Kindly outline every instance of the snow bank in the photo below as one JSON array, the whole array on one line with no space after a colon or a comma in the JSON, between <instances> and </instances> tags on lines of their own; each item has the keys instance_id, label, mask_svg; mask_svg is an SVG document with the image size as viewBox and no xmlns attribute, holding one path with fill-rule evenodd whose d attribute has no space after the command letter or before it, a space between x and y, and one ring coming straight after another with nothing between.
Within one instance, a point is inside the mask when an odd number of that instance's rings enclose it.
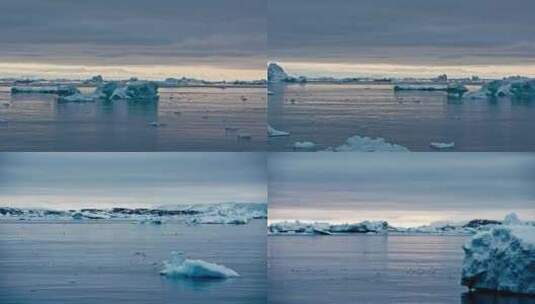
<instances>
[{"instance_id":1,"label":"snow bank","mask_svg":"<svg viewBox=\"0 0 535 304\"><path fill-rule=\"evenodd\" d=\"M471 289L489 290L514 293L535 295L535 227L528 225L501 225L493 228L488 231L482 231L475 235L463 246L465 257L463 262L461 284Z\"/></svg>"},{"instance_id":2,"label":"snow bank","mask_svg":"<svg viewBox=\"0 0 535 304\"><path fill-rule=\"evenodd\" d=\"M224 279L234 277L239 277L239 274L235 271L222 265L211 263L201 260L184 259L183 254L173 251L171 260L163 262L164 266L160 273L162 275L169 277L178 277L194 279Z\"/></svg>"},{"instance_id":3,"label":"snow bank","mask_svg":"<svg viewBox=\"0 0 535 304\"><path fill-rule=\"evenodd\" d=\"M268 82L280 82L284 81L288 79L288 75L281 66L276 63L273 62L268 64Z\"/></svg>"},{"instance_id":4,"label":"snow bank","mask_svg":"<svg viewBox=\"0 0 535 304\"><path fill-rule=\"evenodd\" d=\"M49 94L56 94L62 96L67 96L75 94L79 94L81 92L73 85L53 85L49 86L15 86L11 87L11 94L24 93L28 93Z\"/></svg>"},{"instance_id":5,"label":"snow bank","mask_svg":"<svg viewBox=\"0 0 535 304\"><path fill-rule=\"evenodd\" d=\"M289 136L291 134L288 132L282 131L275 129L268 124L267 127L267 132L268 136L273 137L285 136Z\"/></svg>"},{"instance_id":6,"label":"snow bank","mask_svg":"<svg viewBox=\"0 0 535 304\"><path fill-rule=\"evenodd\" d=\"M363 137L356 135L347 139L344 144L334 148L328 148L327 151L344 152L407 152L409 151L406 147L399 145L386 142L384 138L375 138Z\"/></svg>"},{"instance_id":7,"label":"snow bank","mask_svg":"<svg viewBox=\"0 0 535 304\"><path fill-rule=\"evenodd\" d=\"M486 84L478 91L469 93L465 95L466 98L475 99L481 99L501 97L510 97L518 99L530 99L535 98L535 79L520 77L510 77L500 80L492 81Z\"/></svg>"}]
</instances>

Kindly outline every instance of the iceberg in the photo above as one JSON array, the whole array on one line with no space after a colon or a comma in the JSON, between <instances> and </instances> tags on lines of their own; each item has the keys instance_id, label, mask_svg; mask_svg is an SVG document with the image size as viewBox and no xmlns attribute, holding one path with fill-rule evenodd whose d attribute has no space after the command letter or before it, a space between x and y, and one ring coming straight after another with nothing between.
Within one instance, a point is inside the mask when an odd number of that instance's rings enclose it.
<instances>
[{"instance_id":1,"label":"iceberg","mask_svg":"<svg viewBox=\"0 0 535 304\"><path fill-rule=\"evenodd\" d=\"M129 81L125 84L117 87L109 97L108 99L113 100L121 99L122 100L132 100L136 101L143 100L154 100L158 98L158 87L156 83L147 81L141 81L138 80L134 81Z\"/></svg>"},{"instance_id":2,"label":"iceberg","mask_svg":"<svg viewBox=\"0 0 535 304\"><path fill-rule=\"evenodd\" d=\"M288 79L288 75L281 66L276 63L272 62L268 64L268 82L282 82L287 80Z\"/></svg>"},{"instance_id":3,"label":"iceberg","mask_svg":"<svg viewBox=\"0 0 535 304\"><path fill-rule=\"evenodd\" d=\"M81 93L74 85L52 85L50 86L15 86L11 87L11 94L24 93L28 93L49 94L56 94L62 96L67 96Z\"/></svg>"},{"instance_id":4,"label":"iceberg","mask_svg":"<svg viewBox=\"0 0 535 304\"><path fill-rule=\"evenodd\" d=\"M349 137L344 144L334 148L329 148L325 151L344 152L410 152L406 147L399 145L386 142L384 138L375 138L363 137L356 135L355 136Z\"/></svg>"},{"instance_id":5,"label":"iceberg","mask_svg":"<svg viewBox=\"0 0 535 304\"><path fill-rule=\"evenodd\" d=\"M239 277L239 274L235 271L222 265L211 263L201 260L185 259L182 253L176 252L172 252L171 260L163 262L163 268L160 272L160 274L168 277L173 277L195 279L224 279L234 277Z\"/></svg>"},{"instance_id":6,"label":"iceberg","mask_svg":"<svg viewBox=\"0 0 535 304\"><path fill-rule=\"evenodd\" d=\"M516 77L510 77L499 80L495 80L486 84L478 91L469 93L465 95L466 98L475 99L482 99L502 97L509 97L517 99L531 99L535 98L535 79L515 76Z\"/></svg>"},{"instance_id":7,"label":"iceberg","mask_svg":"<svg viewBox=\"0 0 535 304\"><path fill-rule=\"evenodd\" d=\"M267 133L269 137L290 136L289 135L291 134L288 132L282 131L275 129L268 124L267 127Z\"/></svg>"},{"instance_id":8,"label":"iceberg","mask_svg":"<svg viewBox=\"0 0 535 304\"><path fill-rule=\"evenodd\" d=\"M290 233L293 234L297 233L302 234L312 234L331 235L337 233L383 233L390 229L390 227L388 223L384 221L366 221L358 223L348 224L333 224L318 222L312 222L312 223L297 221L285 221L281 222L271 223L268 227L269 232L273 234L286 234Z\"/></svg>"},{"instance_id":9,"label":"iceberg","mask_svg":"<svg viewBox=\"0 0 535 304\"><path fill-rule=\"evenodd\" d=\"M301 142L295 142L293 146L294 149L303 149L307 150L312 149L316 146L315 143L308 141L305 141Z\"/></svg>"},{"instance_id":10,"label":"iceberg","mask_svg":"<svg viewBox=\"0 0 535 304\"><path fill-rule=\"evenodd\" d=\"M466 242L463 247L465 254L462 269L461 284L472 290L490 290L500 292L535 295L535 252L535 227L530 225L499 225L487 231L479 232Z\"/></svg>"}]
</instances>

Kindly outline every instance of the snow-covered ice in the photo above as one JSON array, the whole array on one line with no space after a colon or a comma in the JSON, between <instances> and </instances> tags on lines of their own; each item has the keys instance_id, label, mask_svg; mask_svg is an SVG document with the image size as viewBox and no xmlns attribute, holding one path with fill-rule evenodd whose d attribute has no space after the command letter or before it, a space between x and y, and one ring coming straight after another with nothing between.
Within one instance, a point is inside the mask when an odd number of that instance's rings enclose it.
<instances>
[{"instance_id":1,"label":"snow-covered ice","mask_svg":"<svg viewBox=\"0 0 535 304\"><path fill-rule=\"evenodd\" d=\"M272 127L268 124L267 127L267 132L268 136L273 137L285 136L289 136L290 134L289 132L278 130Z\"/></svg>"},{"instance_id":2,"label":"snow-covered ice","mask_svg":"<svg viewBox=\"0 0 535 304\"><path fill-rule=\"evenodd\" d=\"M163 262L163 268L160 272L160 274L168 277L173 277L195 279L224 279L234 277L239 277L239 274L235 271L222 265L207 262L202 260L186 259L184 258L182 253L178 252L172 252L171 260Z\"/></svg>"},{"instance_id":3,"label":"snow-covered ice","mask_svg":"<svg viewBox=\"0 0 535 304\"><path fill-rule=\"evenodd\" d=\"M73 85L52 85L48 86L15 86L11 87L11 94L24 93L28 93L49 94L56 94L62 96L67 96L80 93L80 91Z\"/></svg>"},{"instance_id":4,"label":"snow-covered ice","mask_svg":"<svg viewBox=\"0 0 535 304\"><path fill-rule=\"evenodd\" d=\"M468 240L463 247L465 253L465 257L463 262L461 284L471 289L490 290L504 292L535 295L535 249L535 226L522 224L515 215L509 215L504 221L505 225L498 225L486 231L481 231Z\"/></svg>"},{"instance_id":5,"label":"snow-covered ice","mask_svg":"<svg viewBox=\"0 0 535 304\"><path fill-rule=\"evenodd\" d=\"M267 218L267 205L263 203L216 203L214 204L195 204L169 205L152 208L125 208L97 209L63 210L37 209L39 208L28 209L5 207L0 207L0 220L5 219L30 220L59 220L63 221L76 220L134 220L142 223L158 221L165 223L167 219L175 221L193 224L246 224L253 219L263 219Z\"/></svg>"},{"instance_id":6,"label":"snow-covered ice","mask_svg":"<svg viewBox=\"0 0 535 304\"><path fill-rule=\"evenodd\" d=\"M346 152L407 152L409 151L406 147L396 144L386 142L384 138L376 138L364 137L356 135L347 139L345 143L339 146L333 148L329 148L325 151Z\"/></svg>"}]
</instances>

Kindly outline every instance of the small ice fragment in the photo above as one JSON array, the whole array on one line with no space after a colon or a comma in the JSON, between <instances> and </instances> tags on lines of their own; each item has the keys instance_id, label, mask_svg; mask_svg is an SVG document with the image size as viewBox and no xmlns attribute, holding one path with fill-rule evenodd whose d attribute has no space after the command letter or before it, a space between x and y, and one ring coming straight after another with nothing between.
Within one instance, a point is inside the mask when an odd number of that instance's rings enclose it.
<instances>
[{"instance_id":1,"label":"small ice fragment","mask_svg":"<svg viewBox=\"0 0 535 304\"><path fill-rule=\"evenodd\" d=\"M274 95L274 92L268 90L267 95Z\"/></svg>"},{"instance_id":2,"label":"small ice fragment","mask_svg":"<svg viewBox=\"0 0 535 304\"><path fill-rule=\"evenodd\" d=\"M177 252L173 252L170 261L164 261L164 267L159 273L168 277L188 278L191 279L224 279L234 277L239 277L239 274L235 271L222 265L211 263L201 260L185 259L181 253Z\"/></svg>"},{"instance_id":3,"label":"small ice fragment","mask_svg":"<svg viewBox=\"0 0 535 304\"><path fill-rule=\"evenodd\" d=\"M166 124L165 123L161 123L154 121L152 122L150 122L149 125L155 127L159 127L166 126Z\"/></svg>"},{"instance_id":4,"label":"small ice fragment","mask_svg":"<svg viewBox=\"0 0 535 304\"><path fill-rule=\"evenodd\" d=\"M455 142L441 143L443 142L431 142L430 145L432 148L439 149L453 149L455 146Z\"/></svg>"},{"instance_id":5,"label":"small ice fragment","mask_svg":"<svg viewBox=\"0 0 535 304\"><path fill-rule=\"evenodd\" d=\"M305 141L301 142L295 142L293 147L296 149L313 149L315 147L315 143L308 141Z\"/></svg>"},{"instance_id":6,"label":"small ice fragment","mask_svg":"<svg viewBox=\"0 0 535 304\"><path fill-rule=\"evenodd\" d=\"M289 136L290 134L289 132L285 132L285 131L278 130L272 127L268 124L267 126L267 130L268 136L272 137L285 136Z\"/></svg>"}]
</instances>

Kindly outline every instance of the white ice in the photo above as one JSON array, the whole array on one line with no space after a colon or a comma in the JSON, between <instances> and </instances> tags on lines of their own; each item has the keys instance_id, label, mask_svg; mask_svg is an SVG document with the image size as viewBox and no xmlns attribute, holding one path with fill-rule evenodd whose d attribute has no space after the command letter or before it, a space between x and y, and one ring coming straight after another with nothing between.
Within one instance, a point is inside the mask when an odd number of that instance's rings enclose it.
<instances>
[{"instance_id":1,"label":"white ice","mask_svg":"<svg viewBox=\"0 0 535 304\"><path fill-rule=\"evenodd\" d=\"M267 127L267 132L268 136L273 137L285 136L289 136L290 134L289 132L285 132L285 131L278 130L272 127L268 124Z\"/></svg>"},{"instance_id":2,"label":"white ice","mask_svg":"<svg viewBox=\"0 0 535 304\"><path fill-rule=\"evenodd\" d=\"M465 257L463 262L461 284L471 289L491 290L495 291L535 295L535 254L535 226L528 224L524 224L514 215L508 215L504 221L505 225L498 225L487 231L481 231L468 240L463 247L465 253Z\"/></svg>"},{"instance_id":3,"label":"white ice","mask_svg":"<svg viewBox=\"0 0 535 304\"><path fill-rule=\"evenodd\" d=\"M396 144L386 142L384 138L377 138L363 137L356 135L347 139L345 143L341 145L334 148L329 148L325 151L346 152L407 152L409 151L406 147Z\"/></svg>"},{"instance_id":4,"label":"white ice","mask_svg":"<svg viewBox=\"0 0 535 304\"><path fill-rule=\"evenodd\" d=\"M171 260L163 262L163 268L159 273L168 277L178 277L194 279L224 279L234 277L239 277L239 274L235 271L222 265L211 263L201 260L185 259L182 253L176 252L172 252Z\"/></svg>"},{"instance_id":5,"label":"white ice","mask_svg":"<svg viewBox=\"0 0 535 304\"><path fill-rule=\"evenodd\" d=\"M441 150L444 149L453 149L455 146L455 142L449 142L445 143L441 142L431 142L430 145L432 148Z\"/></svg>"},{"instance_id":6,"label":"white ice","mask_svg":"<svg viewBox=\"0 0 535 304\"><path fill-rule=\"evenodd\" d=\"M316 146L315 143L308 141L304 141L302 142L295 142L293 146L293 148L297 149L301 149L308 150L312 149Z\"/></svg>"}]
</instances>

